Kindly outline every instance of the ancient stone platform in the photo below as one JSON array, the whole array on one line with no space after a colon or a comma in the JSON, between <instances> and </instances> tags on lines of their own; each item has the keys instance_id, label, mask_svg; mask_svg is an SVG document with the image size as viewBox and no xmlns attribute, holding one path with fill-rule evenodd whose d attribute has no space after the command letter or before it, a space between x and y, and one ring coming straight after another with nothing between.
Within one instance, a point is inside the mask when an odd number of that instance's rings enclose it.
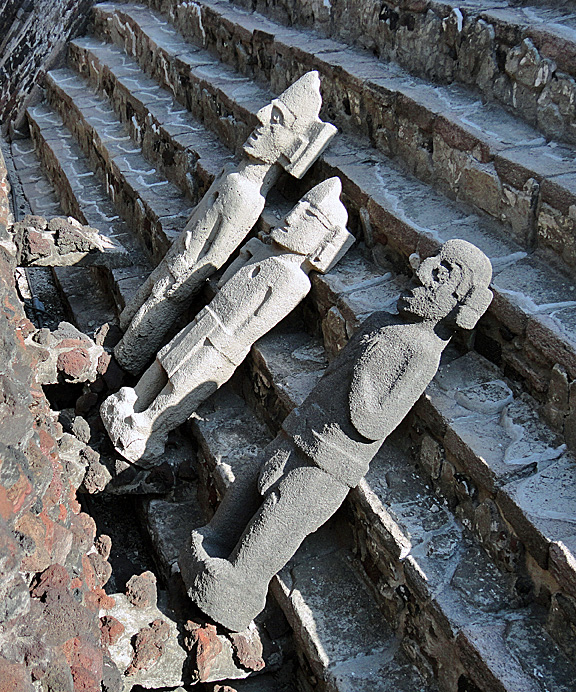
<instances>
[{"instance_id":1,"label":"ancient stone platform","mask_svg":"<svg viewBox=\"0 0 576 692\"><path fill-rule=\"evenodd\" d=\"M231 160L254 125L256 111L308 69L320 71L324 117L342 131L300 184L283 178L256 230L265 232L301 194L328 176L339 175L357 244L330 274L313 277L313 290L298 314L256 344L236 379L208 401L183 429L198 446L199 495L172 494L142 501L142 510L166 581L173 575L184 518L209 514L243 465L252 463L289 411L304 399L331 360L369 313L392 308L407 280L412 253L428 254L444 241L457 236L477 244L494 262L494 302L471 339L454 342L432 384L334 520L309 540L273 582L271 593L289 623L298 660L293 689L334 691L569 692L574 689L576 639L576 427L576 121L571 104L576 93L576 19L561 7L428 1L397 4L348 0L344 3L199 0L193 3L153 0L149 4L103 3L94 7L89 35L69 43L68 66L46 74L44 103L27 111L31 138L10 144L24 195L34 213L69 213L121 243L134 258L133 266L94 273L93 269L58 270L61 288L83 330L111 320L163 254L223 164ZM104 309L87 316L81 300L89 285L101 287ZM261 690L257 676L232 687Z\"/></svg>"}]
</instances>

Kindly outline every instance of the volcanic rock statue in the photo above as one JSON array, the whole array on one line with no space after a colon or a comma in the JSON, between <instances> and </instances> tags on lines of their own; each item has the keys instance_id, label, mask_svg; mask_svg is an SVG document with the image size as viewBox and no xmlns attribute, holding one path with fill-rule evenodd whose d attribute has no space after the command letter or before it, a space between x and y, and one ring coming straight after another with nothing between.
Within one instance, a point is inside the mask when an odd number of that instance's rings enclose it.
<instances>
[{"instance_id":1,"label":"volcanic rock statue","mask_svg":"<svg viewBox=\"0 0 576 692\"><path fill-rule=\"evenodd\" d=\"M300 179L324 149L336 132L335 127L320 120L318 116L321 107L320 82L317 72L309 72L257 113L259 124L242 147L245 156L235 170L232 166L225 167L194 211L185 228L163 259L121 314L120 325L125 334L115 349L115 356L122 367L133 374L138 374L158 351L167 332L204 280L224 264L255 224L264 207L266 195L283 170Z\"/></svg>"},{"instance_id":2,"label":"volcanic rock statue","mask_svg":"<svg viewBox=\"0 0 576 692\"><path fill-rule=\"evenodd\" d=\"M231 487L209 524L192 532L191 539L180 555L179 563L188 594L209 617L231 630L242 631L263 608L269 581L289 560L306 536L320 527L340 506L350 489L359 483L384 440L404 418L435 375L443 351L455 327L471 329L486 310L492 297L489 287L492 270L488 258L474 246L462 240L446 241L438 254L423 261L416 272L418 285L401 297L398 303L399 315L375 313L362 326L330 366L308 398L286 418L278 436L265 449L255 469L253 484L247 480Z\"/></svg>"},{"instance_id":3,"label":"volcanic rock statue","mask_svg":"<svg viewBox=\"0 0 576 692\"><path fill-rule=\"evenodd\" d=\"M117 450L129 460L150 460L162 454L168 433L186 421L202 402L229 378L247 355L253 343L286 316L307 294L311 287L308 271L326 272L337 262L353 242L353 236L346 230L347 212L340 200L341 184L338 178L331 178L312 189L287 216L284 224L272 230L269 245L255 238L248 242L222 278L220 291L208 306L166 346L160 350L155 361L144 374L134 389L125 387L105 401L101 409L102 419Z\"/></svg>"}]
</instances>

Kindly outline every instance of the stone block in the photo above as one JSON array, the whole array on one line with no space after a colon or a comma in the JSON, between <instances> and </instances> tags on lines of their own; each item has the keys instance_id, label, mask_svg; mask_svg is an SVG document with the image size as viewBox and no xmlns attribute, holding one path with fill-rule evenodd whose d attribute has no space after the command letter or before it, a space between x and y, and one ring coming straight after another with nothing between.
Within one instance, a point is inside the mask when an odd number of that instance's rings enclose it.
<instances>
[{"instance_id":1,"label":"stone block","mask_svg":"<svg viewBox=\"0 0 576 692\"><path fill-rule=\"evenodd\" d=\"M503 487L496 497L496 502L502 509L507 519L511 523L520 539L542 568L547 569L551 541L569 541L573 533L572 512L571 508L574 501L574 496L572 479L576 472L573 458L569 454L563 456L527 478L514 481Z\"/></svg>"}]
</instances>

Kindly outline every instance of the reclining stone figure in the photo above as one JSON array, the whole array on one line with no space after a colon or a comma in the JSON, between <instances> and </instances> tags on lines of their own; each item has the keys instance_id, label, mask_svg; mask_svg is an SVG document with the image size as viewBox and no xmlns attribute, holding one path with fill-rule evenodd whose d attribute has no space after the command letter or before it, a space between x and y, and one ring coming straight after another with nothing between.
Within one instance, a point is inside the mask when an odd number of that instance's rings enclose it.
<instances>
[{"instance_id":1,"label":"reclining stone figure","mask_svg":"<svg viewBox=\"0 0 576 692\"><path fill-rule=\"evenodd\" d=\"M257 114L259 124L243 146L244 157L236 169L232 166L225 167L195 209L182 233L121 314L120 325L125 334L114 350L116 359L123 368L133 374L138 374L158 351L169 329L205 280L224 264L255 224L264 207L266 195L284 170L300 179L325 148L336 132L336 127L320 120L318 116L321 107L320 82L317 72L308 72Z\"/></svg>"},{"instance_id":2,"label":"reclining stone figure","mask_svg":"<svg viewBox=\"0 0 576 692\"><path fill-rule=\"evenodd\" d=\"M232 485L209 524L193 531L178 560L189 597L210 617L230 630L243 631L264 606L269 580L288 562L306 536L321 527L339 507L350 489L359 483L386 437L400 424L435 375L443 352L456 326L471 329L486 310L492 297L489 287L492 271L488 258L474 246L460 239L445 242L438 254L423 261L416 272L418 285L402 295L398 302L399 315L375 312L362 326L330 366L306 400L286 417L279 435L266 447L253 470L253 478L245 477Z\"/></svg>"},{"instance_id":3,"label":"reclining stone figure","mask_svg":"<svg viewBox=\"0 0 576 692\"><path fill-rule=\"evenodd\" d=\"M222 289L205 309L166 346L160 350L155 361L143 375L134 389L125 387L104 402L100 414L116 449L130 461L147 461L162 454L168 433L186 421L204 400L229 379L248 353L253 343L286 316L309 292L311 285L308 273L313 270L325 273L339 260L353 242L353 236L346 230L347 212L340 200L341 184L338 178L332 178L311 189L287 216L284 224L272 230L269 245L254 238L245 245L239 257L222 276Z\"/></svg>"}]
</instances>

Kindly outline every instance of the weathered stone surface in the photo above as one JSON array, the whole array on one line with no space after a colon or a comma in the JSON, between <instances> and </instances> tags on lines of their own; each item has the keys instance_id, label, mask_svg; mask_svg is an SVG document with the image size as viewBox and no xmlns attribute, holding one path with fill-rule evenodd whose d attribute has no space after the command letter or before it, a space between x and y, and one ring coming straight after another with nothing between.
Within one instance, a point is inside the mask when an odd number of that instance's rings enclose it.
<instances>
[{"instance_id":1,"label":"weathered stone surface","mask_svg":"<svg viewBox=\"0 0 576 692\"><path fill-rule=\"evenodd\" d=\"M94 521L82 512L76 498L76 491L82 479L84 466L80 458L81 447L64 436L36 378L39 354L50 333L35 330L25 316L14 287L15 256L11 255L9 245L3 245L0 260L0 290L2 297L2 312L0 316L4 368L0 422L2 430L2 466L0 474L0 528L2 588L2 605L0 616L4 635L0 644L0 657L7 667L1 681L23 690L29 687L31 675L34 680L46 677L46 686L71 692L73 688L96 689L102 678L103 652L96 608L112 604L101 588L109 573L109 564L97 553L92 557L95 529ZM76 329L72 335L64 325L58 341L65 348L79 347L83 337ZM37 333L40 341L32 346L26 341ZM18 574L28 572L27 582Z\"/></svg>"},{"instance_id":2,"label":"weathered stone surface","mask_svg":"<svg viewBox=\"0 0 576 692\"><path fill-rule=\"evenodd\" d=\"M39 361L36 377L39 384L54 384L60 382L80 383L85 382L93 382L98 375L98 368L100 359L104 352L103 348L94 343L92 339L67 322L61 322L57 330L50 332L47 328L27 336L26 343L31 352L36 352Z\"/></svg>"},{"instance_id":3,"label":"weathered stone surface","mask_svg":"<svg viewBox=\"0 0 576 692\"><path fill-rule=\"evenodd\" d=\"M13 232L19 252L18 263L24 266L45 266L98 265L110 267L125 266L131 262L125 247L102 235L95 229L81 224L73 218L54 218L48 223L42 217L26 216L24 220L14 225Z\"/></svg>"},{"instance_id":4,"label":"weathered stone surface","mask_svg":"<svg viewBox=\"0 0 576 692\"><path fill-rule=\"evenodd\" d=\"M137 608L155 608L157 599L156 590L156 577L153 573L148 571L140 575L135 575L128 581L126 589L126 595L131 604Z\"/></svg>"},{"instance_id":5,"label":"weathered stone surface","mask_svg":"<svg viewBox=\"0 0 576 692\"><path fill-rule=\"evenodd\" d=\"M11 123L22 117L23 111L32 91L32 87L40 82L41 78L47 69L61 58L61 52L66 41L80 32L86 24L88 13L93 3L91 0L74 0L66 5L54 5L49 1L37 3L32 8L17 0L4 0L0 6L0 15L2 16L0 50L2 57L0 64L2 86L0 96L0 110L3 122L3 134L9 129Z\"/></svg>"}]
</instances>

